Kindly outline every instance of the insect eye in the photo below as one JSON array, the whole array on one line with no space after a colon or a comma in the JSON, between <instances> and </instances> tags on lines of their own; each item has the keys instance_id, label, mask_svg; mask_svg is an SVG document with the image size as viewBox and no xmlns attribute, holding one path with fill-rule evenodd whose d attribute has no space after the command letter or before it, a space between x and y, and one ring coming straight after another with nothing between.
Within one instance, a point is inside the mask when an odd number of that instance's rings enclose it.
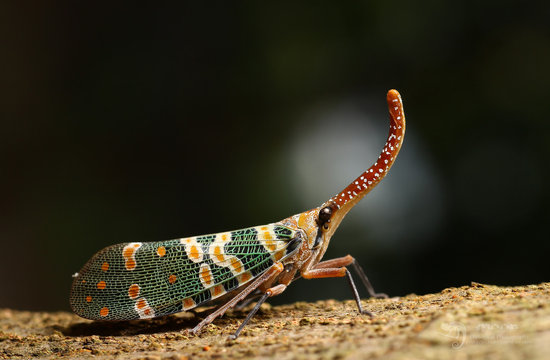
<instances>
[{"instance_id":1,"label":"insect eye","mask_svg":"<svg viewBox=\"0 0 550 360\"><path fill-rule=\"evenodd\" d=\"M330 218L332 214L332 209L329 207L324 207L319 213L319 219L321 223L323 223L327 222Z\"/></svg>"},{"instance_id":2,"label":"insect eye","mask_svg":"<svg viewBox=\"0 0 550 360\"><path fill-rule=\"evenodd\" d=\"M326 207L322 209L321 209L319 213L319 216L318 221L319 225L326 225L326 223L330 222L330 219L332 214L332 210L330 207Z\"/></svg>"}]
</instances>

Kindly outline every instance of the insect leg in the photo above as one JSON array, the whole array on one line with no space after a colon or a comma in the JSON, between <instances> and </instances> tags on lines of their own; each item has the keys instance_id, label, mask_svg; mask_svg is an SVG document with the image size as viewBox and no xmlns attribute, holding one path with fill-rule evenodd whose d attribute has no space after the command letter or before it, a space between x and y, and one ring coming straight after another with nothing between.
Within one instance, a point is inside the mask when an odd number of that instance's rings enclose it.
<instances>
[{"instance_id":1,"label":"insect leg","mask_svg":"<svg viewBox=\"0 0 550 360\"><path fill-rule=\"evenodd\" d=\"M247 287L226 303L222 305L215 311L209 315L198 324L192 329L188 331L192 334L197 334L201 331L203 327L211 323L215 319L219 316L223 315L228 309L234 307L238 303L244 299L253 291L261 285L266 281L272 278L276 275L283 271L284 267L281 263L276 263L263 274L256 279L249 285Z\"/></svg>"},{"instance_id":2,"label":"insect leg","mask_svg":"<svg viewBox=\"0 0 550 360\"><path fill-rule=\"evenodd\" d=\"M229 339L233 340L236 339L244 328L256 313L264 302L270 297L281 294L286 289L286 285L280 284L274 287L269 289L263 294L254 307L249 313L245 319L241 324L234 334L230 335Z\"/></svg>"},{"instance_id":3,"label":"insect leg","mask_svg":"<svg viewBox=\"0 0 550 360\"><path fill-rule=\"evenodd\" d=\"M263 292L262 294L259 290L256 290L256 291L252 293L235 306L234 308L238 310L241 310L248 306L249 304L263 296Z\"/></svg>"},{"instance_id":4,"label":"insect leg","mask_svg":"<svg viewBox=\"0 0 550 360\"><path fill-rule=\"evenodd\" d=\"M373 316L371 312L364 310L361 304L360 297L350 272L348 271L346 267L341 267L339 268L327 268L313 269L302 272L302 276L306 279L326 278L337 277L347 277L348 282L352 290L359 312L366 315Z\"/></svg>"},{"instance_id":5,"label":"insect leg","mask_svg":"<svg viewBox=\"0 0 550 360\"><path fill-rule=\"evenodd\" d=\"M361 300L358 292L350 272L346 268L346 276L355 298L359 313L368 315L372 317L373 315L370 311L362 309Z\"/></svg>"},{"instance_id":6,"label":"insect leg","mask_svg":"<svg viewBox=\"0 0 550 360\"><path fill-rule=\"evenodd\" d=\"M347 266L354 262L355 260L352 256L348 255L346 255L346 256L333 259L320 262L313 267L314 269L329 268L333 268Z\"/></svg>"},{"instance_id":7,"label":"insect leg","mask_svg":"<svg viewBox=\"0 0 550 360\"><path fill-rule=\"evenodd\" d=\"M356 259L349 255L346 256L329 260L318 263L313 269L332 268L338 267L347 266L351 265L356 272L359 276L361 280L368 292L370 297L379 298L388 298L388 295L384 293L376 293L373 287L365 273L363 269L356 260Z\"/></svg>"},{"instance_id":8,"label":"insect leg","mask_svg":"<svg viewBox=\"0 0 550 360\"><path fill-rule=\"evenodd\" d=\"M245 319L238 328L235 332L235 333L229 336L229 339L233 340L237 338L240 334L243 329L259 309L264 302L266 301L269 296L267 292L263 294L254 307L249 313Z\"/></svg>"},{"instance_id":9,"label":"insect leg","mask_svg":"<svg viewBox=\"0 0 550 360\"><path fill-rule=\"evenodd\" d=\"M284 271L280 274L276 274L272 278L265 281L256 291L252 293L246 298L241 302L234 307L237 309L241 309L245 307L253 301L263 296L263 295L267 289L270 289L272 284L275 280L280 284L287 286L295 279L295 275L298 269L298 268L292 264L286 265ZM279 294L279 293L271 295L274 296Z\"/></svg>"},{"instance_id":10,"label":"insect leg","mask_svg":"<svg viewBox=\"0 0 550 360\"><path fill-rule=\"evenodd\" d=\"M373 287L365 273L363 269L355 259L354 260L351 264L363 283L368 292L371 297L378 298L388 298L388 295L384 293L376 293Z\"/></svg>"}]
</instances>

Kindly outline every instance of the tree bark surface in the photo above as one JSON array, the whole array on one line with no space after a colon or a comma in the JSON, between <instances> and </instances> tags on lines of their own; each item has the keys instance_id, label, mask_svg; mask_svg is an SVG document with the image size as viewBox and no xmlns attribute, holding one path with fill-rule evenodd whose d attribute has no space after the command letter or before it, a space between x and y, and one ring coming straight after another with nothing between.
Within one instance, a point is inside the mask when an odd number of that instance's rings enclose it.
<instances>
[{"instance_id":1,"label":"tree bark surface","mask_svg":"<svg viewBox=\"0 0 550 360\"><path fill-rule=\"evenodd\" d=\"M237 340L228 340L228 336L237 329L249 309L229 311L224 317L216 320L197 336L188 335L187 331L199 322L209 312L183 313L158 319L123 322L96 322L85 320L66 312L34 312L0 309L0 358L11 359L45 358L102 359L211 359L221 358L244 359L424 359L457 359L472 358L497 359L550 359L550 283L512 287L502 287L473 283L469 286L446 289L436 294L416 295L386 299L363 299L363 305L376 316L358 315L355 301L324 301L277 306L264 304Z\"/></svg>"}]
</instances>

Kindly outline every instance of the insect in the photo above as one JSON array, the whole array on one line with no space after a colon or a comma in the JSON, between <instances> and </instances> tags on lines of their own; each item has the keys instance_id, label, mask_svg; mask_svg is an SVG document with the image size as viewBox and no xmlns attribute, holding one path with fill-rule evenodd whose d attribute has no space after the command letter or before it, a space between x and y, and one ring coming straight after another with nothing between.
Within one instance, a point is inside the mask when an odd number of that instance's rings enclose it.
<instances>
[{"instance_id":1,"label":"insect","mask_svg":"<svg viewBox=\"0 0 550 360\"><path fill-rule=\"evenodd\" d=\"M405 119L401 97L396 90L390 90L387 95L390 117L390 128L388 138L377 161L344 189L318 207L270 224L221 233L156 242L140 242L124 243L107 247L94 255L74 277L69 301L74 312L84 318L98 320L126 320L152 318L188 310L215 300L221 304L189 332L195 334L231 308L256 296L260 296L256 304L231 338L236 338L264 302L270 297L281 294L292 281L300 277L307 279L346 277L351 287L360 314L373 315L362 307L359 295L348 266L354 269L371 296L384 296L375 293L366 275L354 258L350 255L325 261L321 260L327 249L330 239L348 211L381 181L395 161L404 139Z\"/></svg>"}]
</instances>

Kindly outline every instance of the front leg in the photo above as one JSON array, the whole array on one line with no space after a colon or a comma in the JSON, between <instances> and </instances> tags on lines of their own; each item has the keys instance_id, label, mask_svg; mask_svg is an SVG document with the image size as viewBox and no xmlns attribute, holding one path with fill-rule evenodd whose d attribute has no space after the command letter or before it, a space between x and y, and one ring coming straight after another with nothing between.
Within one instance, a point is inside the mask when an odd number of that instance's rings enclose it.
<instances>
[{"instance_id":1,"label":"front leg","mask_svg":"<svg viewBox=\"0 0 550 360\"><path fill-rule=\"evenodd\" d=\"M388 295L384 293L376 293L373 287L365 273L362 268L356 260L350 255L346 255L346 256L329 260L324 261L319 263L312 268L315 269L331 268L340 267L346 267L351 265L359 276L370 296L376 298L388 298Z\"/></svg>"}]
</instances>

